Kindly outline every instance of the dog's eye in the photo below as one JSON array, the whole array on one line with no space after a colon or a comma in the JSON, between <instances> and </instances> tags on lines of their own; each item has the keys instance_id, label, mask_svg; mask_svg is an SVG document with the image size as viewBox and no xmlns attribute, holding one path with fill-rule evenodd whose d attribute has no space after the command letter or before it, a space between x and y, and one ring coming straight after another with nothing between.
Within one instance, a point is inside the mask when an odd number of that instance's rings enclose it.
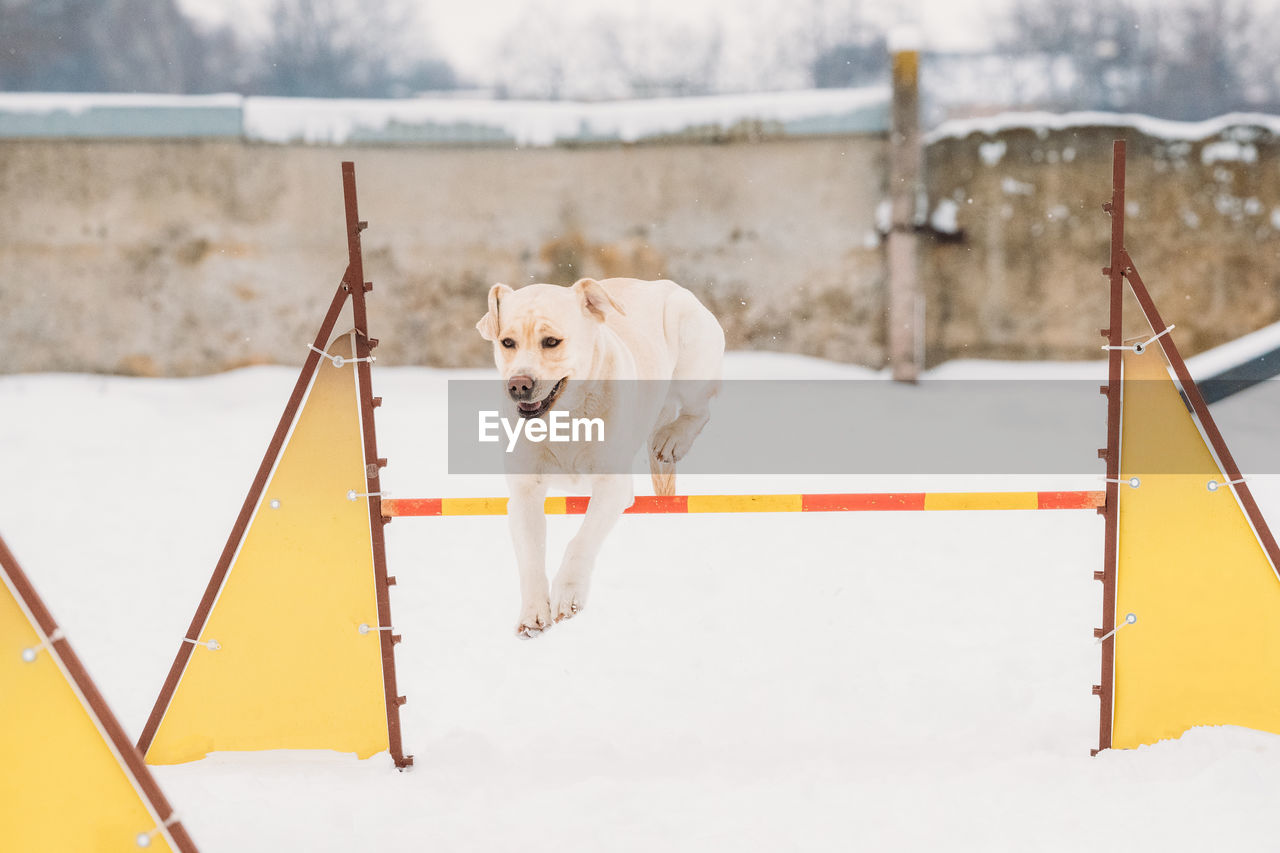
<instances>
[{"instance_id":1,"label":"dog's eye","mask_svg":"<svg viewBox=\"0 0 1280 853\"><path fill-rule=\"evenodd\" d=\"M544 348L553 348L559 345L563 340L553 337L547 337L543 339L542 344Z\"/></svg>"},{"instance_id":2,"label":"dog's eye","mask_svg":"<svg viewBox=\"0 0 1280 853\"><path fill-rule=\"evenodd\" d=\"M516 342L510 338L503 338L501 341L502 347L510 349L516 347Z\"/></svg>"}]
</instances>

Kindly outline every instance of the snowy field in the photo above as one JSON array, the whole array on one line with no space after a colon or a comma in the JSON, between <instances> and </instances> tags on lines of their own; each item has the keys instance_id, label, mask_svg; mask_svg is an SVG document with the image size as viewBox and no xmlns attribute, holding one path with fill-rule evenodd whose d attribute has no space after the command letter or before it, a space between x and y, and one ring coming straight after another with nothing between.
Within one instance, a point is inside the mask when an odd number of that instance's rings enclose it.
<instances>
[{"instance_id":1,"label":"snowy field","mask_svg":"<svg viewBox=\"0 0 1280 853\"><path fill-rule=\"evenodd\" d=\"M511 635L518 602L513 556L502 518L398 519L387 530L394 622L405 638L397 653L406 749L417 756L413 770L398 774L385 754L366 761L327 752L226 753L154 772L202 851L548 851L1081 850L1274 850L1280 826L1280 736L1212 727L1152 747L1088 756L1097 739L1099 651L1090 634L1099 621L1103 520L1090 511L628 517L606 542L587 611L532 642ZM297 372L277 366L184 381L53 375L0 376L1 446L1 530L131 736L139 733L226 538ZM374 371L380 454L390 458L383 485L396 497L505 493L500 479L445 476L442 410L446 377L483 374L380 367ZM1099 476L1047 483L1015 478L836 478L759 482L727 477L682 482L681 492L1100 488ZM1215 406L1227 439L1268 440L1280 414L1262 388ZM865 377L867 373L802 358L733 355L730 376ZM969 365L974 374L1037 378L1102 371L1100 365ZM1280 522L1280 477L1252 480L1264 512ZM579 519L551 518L552 565ZM1088 458L1104 441L1101 405L1096 441L1080 450Z\"/></svg>"}]
</instances>

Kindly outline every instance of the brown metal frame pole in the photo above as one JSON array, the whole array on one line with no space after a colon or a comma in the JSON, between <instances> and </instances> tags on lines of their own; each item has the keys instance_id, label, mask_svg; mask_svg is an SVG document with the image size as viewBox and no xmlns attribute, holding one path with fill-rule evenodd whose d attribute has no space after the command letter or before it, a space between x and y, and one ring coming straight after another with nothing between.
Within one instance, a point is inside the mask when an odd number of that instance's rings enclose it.
<instances>
[{"instance_id":1,"label":"brown metal frame pole","mask_svg":"<svg viewBox=\"0 0 1280 853\"><path fill-rule=\"evenodd\" d=\"M0 567L10 579L19 597L35 619L41 632L49 639L49 647L56 654L124 763L127 771L137 783L180 853L197 853L197 849L180 821L174 819L174 810L163 794L144 762L142 754L132 743L65 637L52 640L60 628L4 541L0 538Z\"/></svg>"},{"instance_id":2,"label":"brown metal frame pole","mask_svg":"<svg viewBox=\"0 0 1280 853\"><path fill-rule=\"evenodd\" d=\"M354 323L356 330L356 351L365 460L365 468L378 616L380 626L392 626L389 587L395 580L388 576L385 551L384 526L391 521L382 511L380 491L380 470L388 461L377 456L377 449L374 410L382 401L372 395L370 357L378 342L369 336L365 294L372 289L372 283L364 281L361 239L360 234L368 224L359 219L353 162L342 162L342 168L349 260L346 280L351 293ZM414 758L403 753L399 709L407 700L397 693L394 647L402 637L389 631L379 631L383 668L384 688L390 753L397 769L411 766Z\"/></svg>"},{"instance_id":3,"label":"brown metal frame pole","mask_svg":"<svg viewBox=\"0 0 1280 853\"><path fill-rule=\"evenodd\" d=\"M1111 747L1114 694L1114 643L1118 525L1118 494L1120 467L1122 352L1119 348L1123 342L1125 170L1126 166L1125 141L1116 139L1113 146L1113 185L1111 201L1103 206L1111 218L1110 265L1102 271L1109 279L1109 328L1101 330L1108 343L1108 384L1101 390L1107 395L1107 446L1098 453L1106 462L1106 501L1099 510L1105 517L1103 570L1095 573L1095 578L1103 583L1103 602L1102 627L1095 630L1095 636L1103 638L1100 683L1092 689L1100 698L1099 746L1092 754Z\"/></svg>"}]
</instances>

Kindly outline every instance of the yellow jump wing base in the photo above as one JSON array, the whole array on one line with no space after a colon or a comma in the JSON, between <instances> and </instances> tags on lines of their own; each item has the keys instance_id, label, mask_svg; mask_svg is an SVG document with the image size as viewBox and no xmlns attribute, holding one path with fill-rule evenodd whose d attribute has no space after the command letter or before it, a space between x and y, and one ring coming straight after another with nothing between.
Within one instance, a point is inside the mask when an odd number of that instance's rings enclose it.
<instances>
[{"instance_id":1,"label":"yellow jump wing base","mask_svg":"<svg viewBox=\"0 0 1280 853\"><path fill-rule=\"evenodd\" d=\"M1280 581L1254 531L1170 377L1160 348L1151 346L1141 354L1124 353L1116 606L1114 701L1112 746L1129 748L1177 737L1193 726L1229 724L1280 733ZM1126 483L1135 476L1140 484L1135 489ZM1133 624L1123 623L1133 613Z\"/></svg>"},{"instance_id":2,"label":"yellow jump wing base","mask_svg":"<svg viewBox=\"0 0 1280 853\"><path fill-rule=\"evenodd\" d=\"M389 748L368 501L362 493L365 478L357 369L352 361L353 333L339 337L327 352L343 360L321 359L304 405L298 415L202 633L145 756L150 765L192 761L219 750L326 749L355 753L362 759Z\"/></svg>"},{"instance_id":3,"label":"yellow jump wing base","mask_svg":"<svg viewBox=\"0 0 1280 853\"><path fill-rule=\"evenodd\" d=\"M144 840L148 849L194 853L195 849L84 669L5 546L0 541L0 849L16 851L137 851Z\"/></svg>"}]
</instances>

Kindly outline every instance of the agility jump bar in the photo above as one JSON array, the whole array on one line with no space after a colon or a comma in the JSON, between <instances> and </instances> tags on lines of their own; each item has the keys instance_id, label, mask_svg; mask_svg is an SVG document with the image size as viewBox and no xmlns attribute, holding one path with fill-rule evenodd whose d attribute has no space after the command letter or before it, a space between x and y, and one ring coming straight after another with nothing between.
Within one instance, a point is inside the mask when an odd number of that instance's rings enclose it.
<instances>
[{"instance_id":1,"label":"agility jump bar","mask_svg":"<svg viewBox=\"0 0 1280 853\"><path fill-rule=\"evenodd\" d=\"M711 495L638 496L626 514L741 513L884 511L1025 510L1071 510L1094 509L1105 506L1105 493L1101 491L1031 491L1027 492L973 492ZM506 514L508 498L500 497L432 498L384 499L381 505L383 514L391 517L481 516ZM545 499L545 512L549 515L580 515L585 513L590 499L584 496L558 496Z\"/></svg>"}]
</instances>

